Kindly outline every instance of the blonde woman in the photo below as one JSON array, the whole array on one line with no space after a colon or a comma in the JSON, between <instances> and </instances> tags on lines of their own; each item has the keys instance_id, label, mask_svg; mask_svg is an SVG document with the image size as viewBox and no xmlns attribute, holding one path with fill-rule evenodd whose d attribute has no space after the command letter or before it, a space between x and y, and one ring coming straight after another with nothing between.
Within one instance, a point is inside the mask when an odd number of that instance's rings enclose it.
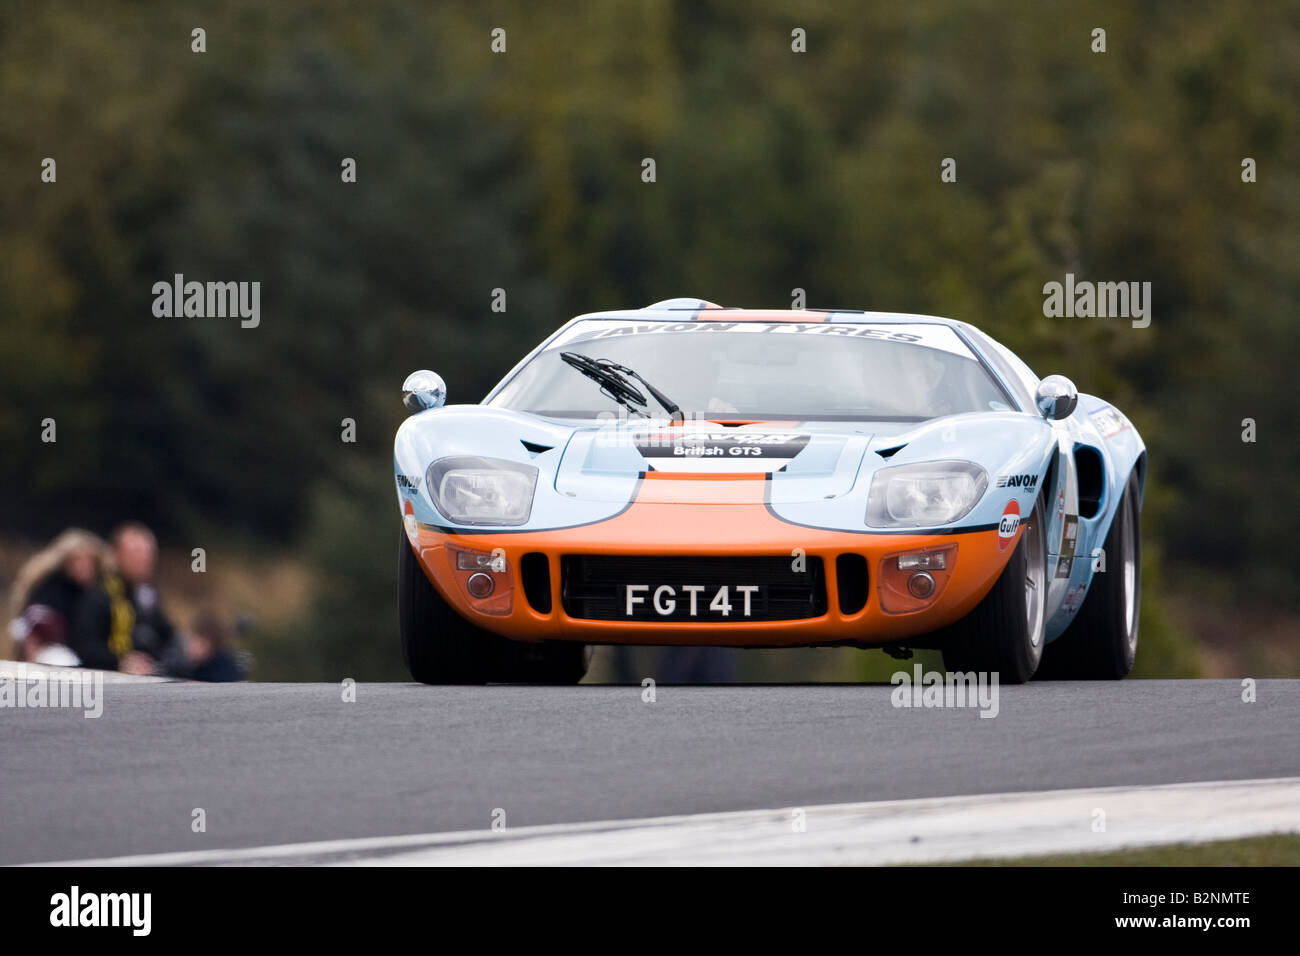
<instances>
[{"instance_id":1,"label":"blonde woman","mask_svg":"<svg viewBox=\"0 0 1300 956\"><path fill-rule=\"evenodd\" d=\"M10 622L22 619L27 608L36 605L47 607L62 619L64 634L72 627L84 598L99 582L105 573L108 550L103 540L88 531L74 528L63 532L47 547L30 558L20 569L11 590L9 612ZM0 647L0 657L13 658L13 647ZM7 643L11 643L12 628L6 628L3 633ZM16 630L21 633L21 623Z\"/></svg>"}]
</instances>

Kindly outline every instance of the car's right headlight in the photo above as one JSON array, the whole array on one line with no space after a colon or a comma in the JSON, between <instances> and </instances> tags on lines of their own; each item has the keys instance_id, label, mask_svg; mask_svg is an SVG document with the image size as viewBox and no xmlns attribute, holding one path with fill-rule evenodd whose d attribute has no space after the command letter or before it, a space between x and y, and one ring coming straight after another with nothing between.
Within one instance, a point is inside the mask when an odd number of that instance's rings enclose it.
<instances>
[{"instance_id":1,"label":"car's right headlight","mask_svg":"<svg viewBox=\"0 0 1300 956\"><path fill-rule=\"evenodd\" d=\"M526 523L530 515L538 474L536 467L506 460L468 456L442 458L430 465L426 477L426 487L434 505L440 513L458 524L518 526Z\"/></svg>"},{"instance_id":2,"label":"car's right headlight","mask_svg":"<svg viewBox=\"0 0 1300 956\"><path fill-rule=\"evenodd\" d=\"M865 519L867 525L882 528L907 527L937 527L950 524L968 514L980 500L988 484L987 474L983 468L968 461L952 460L901 465L879 469L872 478Z\"/></svg>"}]
</instances>

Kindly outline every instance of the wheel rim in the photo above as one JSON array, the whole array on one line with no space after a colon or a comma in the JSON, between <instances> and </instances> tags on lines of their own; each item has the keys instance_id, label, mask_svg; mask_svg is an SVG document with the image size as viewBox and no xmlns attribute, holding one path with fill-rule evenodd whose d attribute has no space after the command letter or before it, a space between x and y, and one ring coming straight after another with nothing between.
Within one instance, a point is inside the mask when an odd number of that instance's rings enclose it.
<instances>
[{"instance_id":1,"label":"wheel rim","mask_svg":"<svg viewBox=\"0 0 1300 956\"><path fill-rule=\"evenodd\" d=\"M1042 526L1040 510L1036 507L1030 518L1024 537L1026 550L1025 601L1026 621L1031 645L1036 648L1042 643L1046 593L1046 564L1044 560Z\"/></svg>"},{"instance_id":2,"label":"wheel rim","mask_svg":"<svg viewBox=\"0 0 1300 956\"><path fill-rule=\"evenodd\" d=\"M1122 558L1126 639L1130 646L1134 645L1136 640L1137 588L1137 563L1133 523L1130 514L1124 514L1121 537L1123 552Z\"/></svg>"}]
</instances>

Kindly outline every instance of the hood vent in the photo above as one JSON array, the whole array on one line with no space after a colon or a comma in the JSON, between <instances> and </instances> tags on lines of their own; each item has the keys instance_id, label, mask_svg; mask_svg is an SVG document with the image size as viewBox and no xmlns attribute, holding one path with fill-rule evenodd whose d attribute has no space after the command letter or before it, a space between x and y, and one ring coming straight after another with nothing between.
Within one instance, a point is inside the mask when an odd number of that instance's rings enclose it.
<instances>
[{"instance_id":1,"label":"hood vent","mask_svg":"<svg viewBox=\"0 0 1300 956\"><path fill-rule=\"evenodd\" d=\"M529 452L531 457L535 457L538 455L551 450L555 446L549 446L531 442L524 440L520 440L523 447Z\"/></svg>"}]
</instances>

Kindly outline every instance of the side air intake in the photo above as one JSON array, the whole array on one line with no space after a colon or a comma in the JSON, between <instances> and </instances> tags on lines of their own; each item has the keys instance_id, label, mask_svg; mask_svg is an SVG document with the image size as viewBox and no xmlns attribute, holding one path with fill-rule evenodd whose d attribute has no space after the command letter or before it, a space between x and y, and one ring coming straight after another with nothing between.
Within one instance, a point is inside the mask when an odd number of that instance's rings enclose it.
<instances>
[{"instance_id":1,"label":"side air intake","mask_svg":"<svg viewBox=\"0 0 1300 956\"><path fill-rule=\"evenodd\" d=\"M520 563L521 577L526 600L533 610L541 614L549 614L552 608L549 563L547 556L543 553L531 552L523 556Z\"/></svg>"}]
</instances>

